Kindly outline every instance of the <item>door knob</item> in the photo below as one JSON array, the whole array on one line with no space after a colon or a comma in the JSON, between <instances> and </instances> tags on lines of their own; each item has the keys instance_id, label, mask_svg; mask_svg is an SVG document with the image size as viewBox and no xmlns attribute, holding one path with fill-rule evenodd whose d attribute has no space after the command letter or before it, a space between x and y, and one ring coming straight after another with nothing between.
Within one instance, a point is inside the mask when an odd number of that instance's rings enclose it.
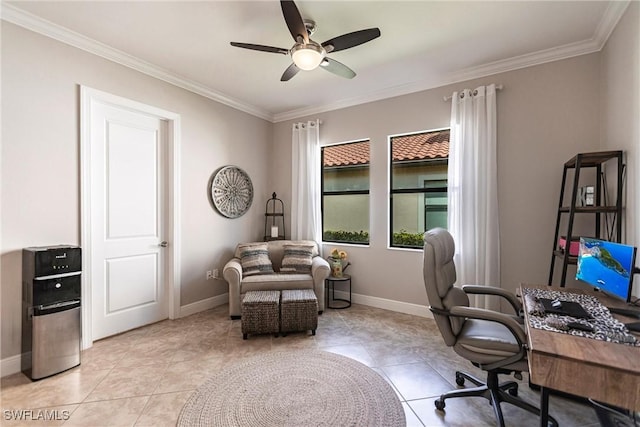
<instances>
[{"instance_id":1,"label":"door knob","mask_svg":"<svg viewBox=\"0 0 640 427\"><path fill-rule=\"evenodd\" d=\"M161 247L166 247L168 246L168 242L167 241L163 241L158 245Z\"/></svg>"}]
</instances>

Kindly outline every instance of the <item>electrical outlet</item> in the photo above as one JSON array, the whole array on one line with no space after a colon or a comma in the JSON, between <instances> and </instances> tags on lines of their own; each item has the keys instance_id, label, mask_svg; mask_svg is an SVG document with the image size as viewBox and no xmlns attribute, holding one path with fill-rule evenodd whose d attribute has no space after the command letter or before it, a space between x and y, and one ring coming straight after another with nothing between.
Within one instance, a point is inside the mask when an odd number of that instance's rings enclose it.
<instances>
[{"instance_id":1,"label":"electrical outlet","mask_svg":"<svg viewBox=\"0 0 640 427\"><path fill-rule=\"evenodd\" d=\"M213 277L214 279L218 279L220 278L219 273L219 268L218 270L217 268L213 270Z\"/></svg>"},{"instance_id":2,"label":"electrical outlet","mask_svg":"<svg viewBox=\"0 0 640 427\"><path fill-rule=\"evenodd\" d=\"M206 280L209 280L214 278L213 272L210 270L206 272Z\"/></svg>"}]
</instances>

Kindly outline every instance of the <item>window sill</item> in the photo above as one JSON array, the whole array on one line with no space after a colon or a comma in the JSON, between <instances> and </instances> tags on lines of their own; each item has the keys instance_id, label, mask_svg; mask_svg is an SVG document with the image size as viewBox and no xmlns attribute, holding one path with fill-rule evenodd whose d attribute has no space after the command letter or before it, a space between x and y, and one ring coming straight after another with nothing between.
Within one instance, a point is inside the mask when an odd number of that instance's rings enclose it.
<instances>
[{"instance_id":1,"label":"window sill","mask_svg":"<svg viewBox=\"0 0 640 427\"><path fill-rule=\"evenodd\" d=\"M423 252L423 248L409 248L399 247L387 246L387 249L395 251L406 252Z\"/></svg>"}]
</instances>

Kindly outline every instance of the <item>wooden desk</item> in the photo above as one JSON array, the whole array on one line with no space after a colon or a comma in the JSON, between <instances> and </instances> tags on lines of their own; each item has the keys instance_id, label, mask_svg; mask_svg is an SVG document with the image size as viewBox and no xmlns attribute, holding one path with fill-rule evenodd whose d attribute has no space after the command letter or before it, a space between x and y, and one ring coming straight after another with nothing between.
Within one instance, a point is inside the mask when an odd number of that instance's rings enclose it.
<instances>
[{"instance_id":1,"label":"wooden desk","mask_svg":"<svg viewBox=\"0 0 640 427\"><path fill-rule=\"evenodd\" d=\"M613 343L533 328L529 326L529 314L525 305L525 322L528 338L528 352L530 379L532 383L541 386L541 426L547 427L548 418L548 390L553 389L592 399L624 408L640 411L640 348L622 344ZM567 292L595 295L607 307L619 306L624 308L625 304L594 291L523 284L520 288L534 288L551 289ZM625 318L615 315L622 321L632 321Z\"/></svg>"}]
</instances>

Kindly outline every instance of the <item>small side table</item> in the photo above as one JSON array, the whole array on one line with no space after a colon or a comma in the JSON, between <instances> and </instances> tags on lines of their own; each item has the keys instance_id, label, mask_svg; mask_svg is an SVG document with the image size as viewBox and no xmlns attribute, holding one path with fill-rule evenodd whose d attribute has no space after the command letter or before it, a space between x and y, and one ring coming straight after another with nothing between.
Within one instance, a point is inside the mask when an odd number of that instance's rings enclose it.
<instances>
[{"instance_id":1,"label":"small side table","mask_svg":"<svg viewBox=\"0 0 640 427\"><path fill-rule=\"evenodd\" d=\"M334 309L343 309L351 307L351 301L352 295L351 291L352 285L351 280L351 276L347 274L343 274L342 277L336 277L330 276L326 279L328 287L327 294L327 308ZM349 299L335 298L335 286L336 282L343 283L348 283L349 293ZM335 302L337 301L343 302L347 304L341 304L338 306L332 306L330 302Z\"/></svg>"}]
</instances>

